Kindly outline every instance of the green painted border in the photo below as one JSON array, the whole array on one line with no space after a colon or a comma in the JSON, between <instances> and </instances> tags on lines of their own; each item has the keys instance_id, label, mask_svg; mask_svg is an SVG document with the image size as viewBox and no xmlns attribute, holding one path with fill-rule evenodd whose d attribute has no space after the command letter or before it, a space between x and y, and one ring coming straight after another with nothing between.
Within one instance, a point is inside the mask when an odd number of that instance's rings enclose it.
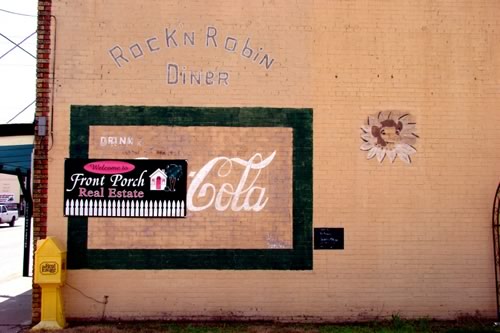
<instances>
[{"instance_id":1,"label":"green painted border","mask_svg":"<svg viewBox=\"0 0 500 333\"><path fill-rule=\"evenodd\" d=\"M312 255L313 179L312 167L313 157L313 109L270 108L151 107L145 106L71 106L70 158L88 158L89 127L94 125L109 126L145 125L253 127L286 127L293 128L293 249L266 249L262 250L226 249L201 250L193 249L166 250L160 249L117 249L109 250L87 249L88 219L80 217L68 217L68 269L220 269L243 270L312 270Z\"/></svg>"}]
</instances>

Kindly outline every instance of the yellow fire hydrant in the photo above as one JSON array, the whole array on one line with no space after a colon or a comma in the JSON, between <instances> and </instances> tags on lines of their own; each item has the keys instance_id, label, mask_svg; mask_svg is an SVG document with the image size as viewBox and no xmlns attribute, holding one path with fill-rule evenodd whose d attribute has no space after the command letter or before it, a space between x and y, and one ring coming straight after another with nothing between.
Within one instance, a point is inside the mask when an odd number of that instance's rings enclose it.
<instances>
[{"instance_id":1,"label":"yellow fire hydrant","mask_svg":"<svg viewBox=\"0 0 500 333\"><path fill-rule=\"evenodd\" d=\"M42 290L41 307L41 321L32 330L45 329L63 329L66 325L63 307L63 302L60 288L65 283L66 277L66 249L53 237L48 237L37 242L37 249L35 253L34 283L39 284Z\"/></svg>"}]
</instances>

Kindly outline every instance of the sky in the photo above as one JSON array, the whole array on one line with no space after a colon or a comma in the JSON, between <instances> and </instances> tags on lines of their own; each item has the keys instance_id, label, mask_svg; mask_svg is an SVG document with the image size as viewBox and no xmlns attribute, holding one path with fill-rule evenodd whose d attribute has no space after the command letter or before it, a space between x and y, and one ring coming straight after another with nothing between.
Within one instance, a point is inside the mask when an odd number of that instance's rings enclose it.
<instances>
[{"instance_id":1,"label":"sky","mask_svg":"<svg viewBox=\"0 0 500 333\"><path fill-rule=\"evenodd\" d=\"M36 57L37 0L0 0L0 124L32 123L34 121L36 90L36 59L28 54L29 53ZM26 52L17 47L5 55L15 45L6 39L7 38L17 44L35 32L35 33L20 45ZM24 15L17 15L8 12L20 13Z\"/></svg>"}]
</instances>

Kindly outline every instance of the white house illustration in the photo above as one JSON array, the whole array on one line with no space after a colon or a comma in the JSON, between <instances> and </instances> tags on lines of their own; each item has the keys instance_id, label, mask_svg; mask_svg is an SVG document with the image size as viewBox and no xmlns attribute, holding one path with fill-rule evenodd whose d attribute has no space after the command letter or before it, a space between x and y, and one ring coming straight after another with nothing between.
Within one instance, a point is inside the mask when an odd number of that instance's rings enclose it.
<instances>
[{"instance_id":1,"label":"white house illustration","mask_svg":"<svg viewBox=\"0 0 500 333\"><path fill-rule=\"evenodd\" d=\"M152 173L149 177L150 177L150 190L153 191L157 191L164 190L166 186L167 175L166 175L164 171L158 168L157 170Z\"/></svg>"}]
</instances>

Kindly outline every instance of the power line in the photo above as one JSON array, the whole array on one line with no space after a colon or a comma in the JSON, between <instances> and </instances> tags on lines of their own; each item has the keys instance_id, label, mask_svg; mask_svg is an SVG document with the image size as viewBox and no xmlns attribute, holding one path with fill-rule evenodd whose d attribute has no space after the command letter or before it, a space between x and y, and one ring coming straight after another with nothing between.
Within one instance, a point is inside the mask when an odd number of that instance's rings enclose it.
<instances>
[{"instance_id":1,"label":"power line","mask_svg":"<svg viewBox=\"0 0 500 333\"><path fill-rule=\"evenodd\" d=\"M13 120L27 109L37 101L35 100L32 102L17 114L12 118L8 121L7 120L7 124L8 124Z\"/></svg>"},{"instance_id":2,"label":"power line","mask_svg":"<svg viewBox=\"0 0 500 333\"><path fill-rule=\"evenodd\" d=\"M36 59L36 57L29 52L27 51L19 45L21 44L36 33L36 30L35 32L28 36L22 41L18 44L17 44L4 35L0 33L0 36L4 37L6 39L10 42L15 45L14 47L5 53L0 57L0 59L17 47L19 48L31 56Z\"/></svg>"},{"instance_id":3,"label":"power line","mask_svg":"<svg viewBox=\"0 0 500 333\"><path fill-rule=\"evenodd\" d=\"M26 53L27 51L20 47L20 45L28 39L35 34L36 34L37 31L34 32L28 36L24 38L21 42L17 44L11 41L6 37L3 35L1 35L12 43L16 45L1 56L0 55L0 59L1 59L6 55L16 48L17 47L18 47L25 51ZM35 57L31 54L31 53L28 52L31 56Z\"/></svg>"},{"instance_id":4,"label":"power line","mask_svg":"<svg viewBox=\"0 0 500 333\"><path fill-rule=\"evenodd\" d=\"M10 14L22 16L31 17L37 17L36 15L32 15L20 13L7 10L3 9L0 8L1 13L2 12L5 12Z\"/></svg>"}]
</instances>

